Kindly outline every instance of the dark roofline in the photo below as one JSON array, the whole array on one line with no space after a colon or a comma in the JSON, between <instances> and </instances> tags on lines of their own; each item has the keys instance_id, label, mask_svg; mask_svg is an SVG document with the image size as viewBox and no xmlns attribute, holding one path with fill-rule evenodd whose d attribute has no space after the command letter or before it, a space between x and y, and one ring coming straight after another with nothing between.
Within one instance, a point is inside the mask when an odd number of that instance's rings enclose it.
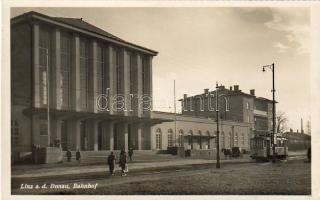
<instances>
[{"instance_id":1,"label":"dark roofline","mask_svg":"<svg viewBox=\"0 0 320 200\"><path fill-rule=\"evenodd\" d=\"M249 94L243 92L240 90L236 91L227 89L228 88L224 88L219 90L227 90L228 93L227 96L231 96L242 95L254 98L257 96ZM192 97L194 98L200 96L205 95L205 93L200 93L202 94L197 94L192 96L188 96L186 99L188 99ZM216 90L212 90L214 91L209 91L209 93L215 93ZM178 101L183 101L184 99L185 98L180 98L182 99L178 99Z\"/></svg>"},{"instance_id":2,"label":"dark roofline","mask_svg":"<svg viewBox=\"0 0 320 200\"><path fill-rule=\"evenodd\" d=\"M34 11L30 11L21 15L11 18L11 25L17 24L17 23L33 19L35 19L60 26L65 27L63 28L73 29L73 30L102 39L124 46L143 52L150 55L155 56L159 53L158 52L151 49L134 44L121 39L109 33L112 37L90 30L81 28L70 24L71 23L66 23L60 20L50 16L39 13ZM84 21L84 22L93 26L95 26L89 23ZM71 19L79 19L77 18L68 18Z\"/></svg>"},{"instance_id":3,"label":"dark roofline","mask_svg":"<svg viewBox=\"0 0 320 200\"><path fill-rule=\"evenodd\" d=\"M272 103L273 101L269 99L262 97L257 97L254 95L250 95L252 94L245 93L240 90L236 91L227 89L228 88L224 88L221 90L227 90L228 93L227 96L234 96L241 95L254 98L255 99L261 100L263 101L267 101ZM187 99L188 99L192 97L192 98L196 98L194 97L205 95L205 93L200 93L202 94L198 94L191 96L187 96L186 100ZM185 99L183 98L179 99L178 100L178 101L182 101ZM209 91L209 93L211 93L215 91L214 89L213 91ZM278 103L277 101L274 102Z\"/></svg>"},{"instance_id":4,"label":"dark roofline","mask_svg":"<svg viewBox=\"0 0 320 200\"><path fill-rule=\"evenodd\" d=\"M273 101L269 99L262 97L257 97L256 99L264 101L267 101L272 103ZM278 103L276 100L275 103Z\"/></svg>"}]
</instances>

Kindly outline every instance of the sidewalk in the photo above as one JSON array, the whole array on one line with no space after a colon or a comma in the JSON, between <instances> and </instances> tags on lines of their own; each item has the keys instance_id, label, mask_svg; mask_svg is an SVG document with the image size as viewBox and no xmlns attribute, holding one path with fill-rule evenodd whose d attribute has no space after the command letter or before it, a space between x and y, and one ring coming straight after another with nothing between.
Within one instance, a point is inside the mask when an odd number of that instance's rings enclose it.
<instances>
[{"instance_id":1,"label":"sidewalk","mask_svg":"<svg viewBox=\"0 0 320 200\"><path fill-rule=\"evenodd\" d=\"M25 166L16 166L12 167L12 178L31 178L53 176L73 175L82 174L86 174L103 172L108 173L108 168L107 164L103 165L100 164L96 165L87 165L69 166L64 163L62 164L57 164L53 167L48 167L42 168L31 166L23 165ZM193 159L176 159L172 160L162 160L158 162L153 161L151 162L128 162L130 172L141 169L150 169L170 167L177 166L190 165L215 163L215 160ZM225 160L221 160L221 163L242 163L253 162L250 157L244 157L242 158Z\"/></svg>"}]
</instances>

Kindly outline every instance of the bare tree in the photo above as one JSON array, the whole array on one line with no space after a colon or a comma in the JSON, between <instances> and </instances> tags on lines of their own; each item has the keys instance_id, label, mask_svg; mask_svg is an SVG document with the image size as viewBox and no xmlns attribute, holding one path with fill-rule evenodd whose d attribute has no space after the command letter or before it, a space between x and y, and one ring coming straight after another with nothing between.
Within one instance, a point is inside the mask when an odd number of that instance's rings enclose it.
<instances>
[{"instance_id":1,"label":"bare tree","mask_svg":"<svg viewBox=\"0 0 320 200\"><path fill-rule=\"evenodd\" d=\"M278 112L277 113L276 119L277 127L277 133L283 133L287 128L287 123L288 119L285 113L281 111L280 111Z\"/></svg>"}]
</instances>

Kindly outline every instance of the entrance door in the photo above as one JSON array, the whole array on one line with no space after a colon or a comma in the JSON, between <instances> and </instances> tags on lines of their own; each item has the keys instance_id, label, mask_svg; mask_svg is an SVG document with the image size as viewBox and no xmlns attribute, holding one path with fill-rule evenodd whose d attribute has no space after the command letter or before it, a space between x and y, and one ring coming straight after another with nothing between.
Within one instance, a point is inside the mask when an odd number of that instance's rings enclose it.
<instances>
[{"instance_id":1,"label":"entrance door","mask_svg":"<svg viewBox=\"0 0 320 200\"><path fill-rule=\"evenodd\" d=\"M80 150L85 151L87 150L88 145L87 130L86 123L85 121L81 121L80 124L80 134L81 142L81 146Z\"/></svg>"},{"instance_id":2,"label":"entrance door","mask_svg":"<svg viewBox=\"0 0 320 200\"><path fill-rule=\"evenodd\" d=\"M102 131L102 123L99 123L98 126L98 150L102 150L102 139L103 141L102 133L103 129Z\"/></svg>"},{"instance_id":3,"label":"entrance door","mask_svg":"<svg viewBox=\"0 0 320 200\"><path fill-rule=\"evenodd\" d=\"M117 131L118 133L118 128L117 124L114 124L114 129L113 127L114 132L113 137L114 135L114 150L119 150L118 147L119 147L118 138Z\"/></svg>"},{"instance_id":4,"label":"entrance door","mask_svg":"<svg viewBox=\"0 0 320 200\"><path fill-rule=\"evenodd\" d=\"M132 139L131 124L128 124L128 149L133 148Z\"/></svg>"},{"instance_id":5,"label":"entrance door","mask_svg":"<svg viewBox=\"0 0 320 200\"><path fill-rule=\"evenodd\" d=\"M67 131L68 133L67 128L67 122L63 120L64 121L61 121L61 145L63 150L66 151L68 150L68 136Z\"/></svg>"}]
</instances>

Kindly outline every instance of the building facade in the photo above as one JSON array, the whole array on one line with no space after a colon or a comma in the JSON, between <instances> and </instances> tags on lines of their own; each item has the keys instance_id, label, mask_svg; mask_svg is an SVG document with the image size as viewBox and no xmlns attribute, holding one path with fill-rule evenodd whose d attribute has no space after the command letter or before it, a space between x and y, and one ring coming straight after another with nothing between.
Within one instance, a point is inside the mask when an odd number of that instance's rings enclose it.
<instances>
[{"instance_id":1,"label":"building facade","mask_svg":"<svg viewBox=\"0 0 320 200\"><path fill-rule=\"evenodd\" d=\"M255 90L250 90L250 93L244 93L239 89L239 85L235 85L235 86L228 89L221 85L222 86L218 86L219 114L219 120L228 120L237 122L242 123L246 123L250 124L250 128L249 133L252 137L255 135L266 135L272 132L272 107L273 109L272 101L268 99L255 96ZM185 115L207 117L212 118L216 118L216 102L217 90L211 91L204 89L204 93L198 95L190 96L188 97L186 93L183 99L179 100L182 102L182 114Z\"/></svg>"},{"instance_id":2,"label":"building facade","mask_svg":"<svg viewBox=\"0 0 320 200\"><path fill-rule=\"evenodd\" d=\"M158 118L167 119L169 121L154 125L152 128L152 139L153 137L152 146L154 150L164 150L170 147L175 146L184 147L184 149L204 150L216 148L217 130L216 120L212 118L187 115L180 114L175 116L174 113L154 112L151 114ZM219 129L220 135L219 139L220 145L220 149L230 149L233 147L239 147L245 150L250 150L250 136L251 123L240 122L229 120L224 120L219 122Z\"/></svg>"},{"instance_id":3,"label":"building facade","mask_svg":"<svg viewBox=\"0 0 320 200\"><path fill-rule=\"evenodd\" d=\"M11 92L12 152L30 152L33 145L45 147L52 146L56 139L60 140L63 150L107 150L126 149L130 146L136 149L150 149L150 143L151 127L154 123L158 123L156 119L151 119L152 99L152 59L158 52L125 41L80 19L51 17L35 12L29 12L11 19Z\"/></svg>"},{"instance_id":4,"label":"building facade","mask_svg":"<svg viewBox=\"0 0 320 200\"><path fill-rule=\"evenodd\" d=\"M214 91L210 92L206 88L203 94L189 97L185 94L182 100L182 114L176 114L152 111L152 61L157 52L153 50L133 44L115 36L80 19L53 17L34 12L29 12L11 19L11 144L13 153L31 152L33 146L47 147L56 145L57 140L63 150L98 151L127 149L131 147L137 150L165 150L169 147L180 146L189 149L197 150L214 149L216 145L216 132L217 128L216 119ZM220 85L218 95L224 95L219 104L220 132L220 148L229 149L233 147L249 150L250 146L250 138L256 133L261 132L268 133L272 128L270 121L272 117L272 101L255 97L253 89L249 95L240 91L238 86L228 89Z\"/></svg>"}]
</instances>

